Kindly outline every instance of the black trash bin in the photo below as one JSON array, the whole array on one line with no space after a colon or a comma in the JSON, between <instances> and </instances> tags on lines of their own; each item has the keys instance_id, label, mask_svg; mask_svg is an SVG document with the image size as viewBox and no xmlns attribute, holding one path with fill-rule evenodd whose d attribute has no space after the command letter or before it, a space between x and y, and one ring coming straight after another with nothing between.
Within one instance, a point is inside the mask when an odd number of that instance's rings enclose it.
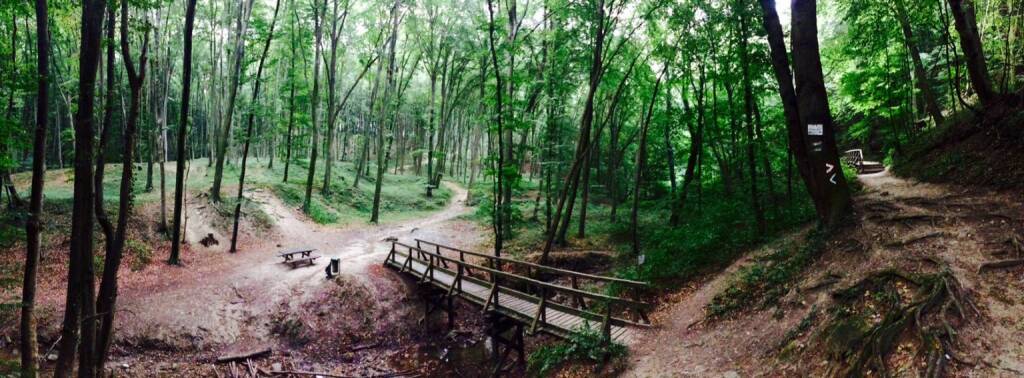
<instances>
[{"instance_id":1,"label":"black trash bin","mask_svg":"<svg viewBox=\"0 0 1024 378\"><path fill-rule=\"evenodd\" d=\"M340 258L332 258L329 263L325 269L327 278L330 279L339 274L340 270Z\"/></svg>"}]
</instances>

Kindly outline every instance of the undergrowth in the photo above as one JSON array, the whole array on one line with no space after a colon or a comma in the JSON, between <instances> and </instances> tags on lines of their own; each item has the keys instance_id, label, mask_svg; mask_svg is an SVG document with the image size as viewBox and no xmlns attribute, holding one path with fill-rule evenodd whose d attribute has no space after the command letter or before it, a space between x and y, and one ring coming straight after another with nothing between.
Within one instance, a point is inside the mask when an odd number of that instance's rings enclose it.
<instances>
[{"instance_id":1,"label":"undergrowth","mask_svg":"<svg viewBox=\"0 0 1024 378\"><path fill-rule=\"evenodd\" d=\"M628 351L625 346L614 342L605 342L600 332L585 324L573 331L566 341L555 344L542 346L527 357L527 371L534 376L545 376L554 369L567 362L600 363L614 361L625 357Z\"/></svg>"},{"instance_id":2,"label":"undergrowth","mask_svg":"<svg viewBox=\"0 0 1024 378\"><path fill-rule=\"evenodd\" d=\"M809 235L800 243L792 243L782 248L777 249L752 265L741 268L727 289L717 294L706 307L707 315L712 318L721 318L742 310L753 308L765 308L777 303L789 290L806 267L810 265L823 248L825 236L823 231L815 231Z\"/></svg>"}]
</instances>

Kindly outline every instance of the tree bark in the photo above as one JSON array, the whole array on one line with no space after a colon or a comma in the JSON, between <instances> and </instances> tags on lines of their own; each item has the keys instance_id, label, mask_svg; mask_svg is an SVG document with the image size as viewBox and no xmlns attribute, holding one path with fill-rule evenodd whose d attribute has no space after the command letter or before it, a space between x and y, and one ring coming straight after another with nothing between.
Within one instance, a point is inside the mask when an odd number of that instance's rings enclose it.
<instances>
[{"instance_id":1,"label":"tree bark","mask_svg":"<svg viewBox=\"0 0 1024 378\"><path fill-rule=\"evenodd\" d=\"M46 136L49 106L49 53L48 8L46 0L36 0L35 5L37 44L37 84L36 107L36 126L33 142L33 151L32 186L29 205L29 218L26 224L26 254L22 295L22 306L19 332L20 336L21 373L22 377L36 377L38 370L38 350L35 311L35 300L37 276L39 260L42 205L46 166Z\"/></svg>"},{"instance_id":2,"label":"tree bark","mask_svg":"<svg viewBox=\"0 0 1024 378\"><path fill-rule=\"evenodd\" d=\"M822 72L817 36L816 0L795 0L793 4L792 22L793 68L800 125L806 127L805 151L795 151L796 160L806 160L811 170L811 180L805 180L814 203L820 220L827 227L836 226L851 210L850 192L840 164L835 139L835 133Z\"/></svg>"},{"instance_id":3,"label":"tree bark","mask_svg":"<svg viewBox=\"0 0 1024 378\"><path fill-rule=\"evenodd\" d=\"M239 184L234 211L232 237L229 252L236 252L239 221L240 213L243 198L246 169L248 154L252 137L254 120L254 110L250 110L247 115L246 135L244 143L239 179ZM258 103L262 74L265 62L273 36L274 29L276 25L278 10L279 10L280 0L276 0L271 24L258 65L253 88L252 97L252 103L251 107L255 108Z\"/></svg>"},{"instance_id":4,"label":"tree bark","mask_svg":"<svg viewBox=\"0 0 1024 378\"><path fill-rule=\"evenodd\" d=\"M236 21L235 46L232 52L233 64L228 92L226 112L222 122L222 126L216 134L217 138L215 156L214 177L211 189L211 200L220 202L221 198L220 193L223 177L223 171L228 144L231 134L231 129L239 81L239 77L242 73L242 66L245 50L245 37L254 0L248 0L239 3L239 13Z\"/></svg>"},{"instance_id":5,"label":"tree bark","mask_svg":"<svg viewBox=\"0 0 1024 378\"><path fill-rule=\"evenodd\" d=\"M981 103L987 103L993 101L996 96L988 72L987 65L977 25L974 4L973 0L948 0L953 15L955 27L960 37L960 44L963 51L970 80Z\"/></svg>"},{"instance_id":6,"label":"tree bark","mask_svg":"<svg viewBox=\"0 0 1024 378\"><path fill-rule=\"evenodd\" d=\"M317 157L318 137L318 128L317 128L319 104L319 71L320 67L323 18L326 5L326 1L321 5L318 0L313 0L314 8L314 26L315 41L313 89L311 100L311 121L310 157L308 173L306 183L305 195L302 208L304 213L309 213L311 204L312 191L315 174L315 169Z\"/></svg>"},{"instance_id":7,"label":"tree bark","mask_svg":"<svg viewBox=\"0 0 1024 378\"><path fill-rule=\"evenodd\" d=\"M915 75L917 78L916 83L921 91L926 111L937 125L942 125L944 121L941 108L938 103L937 97L933 91L929 77L921 59L919 49L912 30L908 12L904 0L896 0L895 4L896 12L896 17L901 27L905 42L912 61Z\"/></svg>"},{"instance_id":8,"label":"tree bark","mask_svg":"<svg viewBox=\"0 0 1024 378\"><path fill-rule=\"evenodd\" d=\"M649 104L648 102L646 115L641 127L639 145L636 157L632 211L631 212L631 225L630 230L632 243L631 248L633 256L640 256L639 215L639 206L642 189L643 172L646 159L648 132L661 81L669 66L667 61L662 71L656 80Z\"/></svg>"},{"instance_id":9,"label":"tree bark","mask_svg":"<svg viewBox=\"0 0 1024 378\"><path fill-rule=\"evenodd\" d=\"M391 109L391 104L395 89L395 52L399 29L399 12L400 0L395 0L391 10L391 31L388 46L388 66L384 98L380 105L380 110L377 114L379 120L377 124L377 167L370 221L372 223L379 223L380 204L382 187L391 143L385 143L385 126L388 118L387 111L397 112L398 108Z\"/></svg>"},{"instance_id":10,"label":"tree bark","mask_svg":"<svg viewBox=\"0 0 1024 378\"><path fill-rule=\"evenodd\" d=\"M330 184L332 176L333 158L333 147L337 116L335 115L336 97L337 73L337 51L339 43L340 32L343 30L348 14L350 1L346 1L346 6L341 16L339 26L338 9L338 4L340 0L335 0L333 7L330 39L331 43L331 51L327 70L328 92L327 119L325 156L324 163L325 168L324 181L321 194L326 195L330 194Z\"/></svg>"},{"instance_id":11,"label":"tree bark","mask_svg":"<svg viewBox=\"0 0 1024 378\"><path fill-rule=\"evenodd\" d=\"M176 175L172 238L172 248L168 262L173 265L179 264L182 238L181 234L184 205L184 195L186 143L188 129L191 87L192 63L192 36L194 27L196 0L188 0L187 4L184 34L184 39L182 85L182 95L177 142Z\"/></svg>"},{"instance_id":12,"label":"tree bark","mask_svg":"<svg viewBox=\"0 0 1024 378\"><path fill-rule=\"evenodd\" d=\"M590 70L588 91L581 120L580 133L573 165L570 170L555 213L552 230L561 229L556 232L549 233L542 253L541 264L546 263L556 238L563 241L572 213L572 207L579 184L580 166L588 151L591 130L594 114L594 98L604 72L603 65L604 44L607 30L605 7L605 0L597 0L595 7L595 43ZM565 211L565 218L561 216L568 201L568 207ZM558 226L559 220L563 221L561 227Z\"/></svg>"},{"instance_id":13,"label":"tree bark","mask_svg":"<svg viewBox=\"0 0 1024 378\"><path fill-rule=\"evenodd\" d=\"M755 138L753 115L755 106L754 101L750 70L748 42L749 31L746 5L739 10L742 14L740 18L740 34L739 38L740 56L740 61L743 79L745 121L747 142L747 164L749 172L751 202L757 228L758 236L764 236L767 232L767 224L758 189L758 176L756 167Z\"/></svg>"},{"instance_id":14,"label":"tree bark","mask_svg":"<svg viewBox=\"0 0 1024 378\"><path fill-rule=\"evenodd\" d=\"M60 352L54 376L67 377L71 372L76 346L79 350L79 377L94 377L95 308L94 303L93 239L94 213L93 190L93 168L95 88L100 52L105 1L100 0L83 0L81 15L81 38L79 68L78 105L75 117L75 137L74 186L68 283ZM79 342L79 331L81 331L81 342Z\"/></svg>"}]
</instances>

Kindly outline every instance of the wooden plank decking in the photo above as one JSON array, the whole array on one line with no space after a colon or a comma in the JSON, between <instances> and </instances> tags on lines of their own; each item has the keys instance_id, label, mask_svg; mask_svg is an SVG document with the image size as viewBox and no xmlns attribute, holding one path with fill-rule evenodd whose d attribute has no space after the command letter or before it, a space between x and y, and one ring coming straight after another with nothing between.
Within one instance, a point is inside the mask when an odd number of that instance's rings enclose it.
<instances>
[{"instance_id":1,"label":"wooden plank decking","mask_svg":"<svg viewBox=\"0 0 1024 378\"><path fill-rule=\"evenodd\" d=\"M487 302L493 291L493 284L489 281L463 274L461 278L452 265L446 268L439 262L432 262L430 258L424 258L424 253L435 252L411 253L414 249L410 246L408 252L394 249L386 261L385 265L412 276L422 282L427 282L441 289L454 293L459 297L480 306L487 306L524 324L527 329L531 329L536 321L536 332L543 332L561 338L566 338L573 332L585 327L600 333L605 320L593 313L584 311L548 300L544 304L544 313L538 317L541 300L539 296L528 294L500 285L496 301ZM609 336L612 341L625 345L631 345L637 337L637 328L646 327L646 324L623 324L623 320L613 319L609 326Z\"/></svg>"}]
</instances>

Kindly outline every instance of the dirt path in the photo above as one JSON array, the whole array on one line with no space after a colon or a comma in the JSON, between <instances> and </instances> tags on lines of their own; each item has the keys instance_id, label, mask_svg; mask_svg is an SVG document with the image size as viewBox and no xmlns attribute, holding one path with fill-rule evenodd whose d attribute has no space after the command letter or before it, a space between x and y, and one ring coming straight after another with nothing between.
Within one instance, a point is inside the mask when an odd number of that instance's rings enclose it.
<instances>
[{"instance_id":1,"label":"dirt path","mask_svg":"<svg viewBox=\"0 0 1024 378\"><path fill-rule=\"evenodd\" d=\"M839 272L844 278L833 287L843 287L869 272L891 267L912 271L935 269L926 262L932 258L949 266L971 295L984 315L960 328L957 349L970 364L951 363L952 375L1007 376L1024 375L1024 341L1019 337L1024 331L1024 287L1019 268L979 274L978 266L986 261L1022 256L1007 242L1013 235L1024 236L1024 209L1020 195L921 183L893 176L886 172L859 177L866 190L856 198L856 212L861 225L841 236L861 247L857 252L845 251L835 245L827 246L820 259L805 271L805 277L796 287L819 281L828 272ZM726 288L735 272L787 240L780 240L751 253L708 281L677 294L678 301L655 313L657 328L649 332L633 349L629 368L622 376L630 377L707 376L798 376L825 374L828 363L823 351L808 349L801 343L796 357L787 360L777 357L788 332L796 327L815 306L825 309L832 299L827 290L803 292L792 291L775 307L743 313L732 319L704 323L704 308L715 294ZM791 239L803 234L804 230L786 238Z\"/></svg>"},{"instance_id":2,"label":"dirt path","mask_svg":"<svg viewBox=\"0 0 1024 378\"><path fill-rule=\"evenodd\" d=\"M454 192L451 203L443 210L420 219L380 225L363 225L339 229L317 225L270 193L258 191L249 194L274 221L274 232L267 235L256 235L235 254L227 255L222 261L211 261L209 266L190 266L175 274L160 276L162 283L126 289L122 296L122 311L118 336L129 344L158 348L162 346L200 350L225 346L250 346L274 341L270 331L270 318L284 306L299 308L317 299L321 292L337 285L325 279L324 268L331 258L340 258L342 274L355 279L368 286L378 285L370 271L384 260L390 244L383 239L393 236L408 241L415 237L450 242L453 227L468 227L454 219L470 211L462 202L466 194L465 188L445 183ZM321 257L315 266L292 269L282 264L277 251L300 247L316 248ZM221 238L221 247L230 241Z\"/></svg>"}]
</instances>

